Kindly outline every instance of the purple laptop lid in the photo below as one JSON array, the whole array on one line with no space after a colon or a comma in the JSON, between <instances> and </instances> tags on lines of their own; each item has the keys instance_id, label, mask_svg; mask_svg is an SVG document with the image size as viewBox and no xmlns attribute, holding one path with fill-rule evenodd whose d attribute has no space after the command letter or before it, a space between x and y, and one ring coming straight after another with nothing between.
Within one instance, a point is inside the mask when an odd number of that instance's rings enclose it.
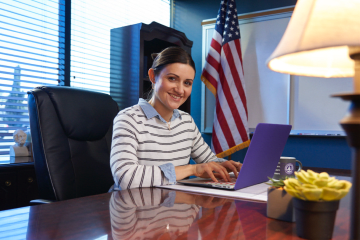
<instances>
[{"instance_id":1,"label":"purple laptop lid","mask_svg":"<svg viewBox=\"0 0 360 240\"><path fill-rule=\"evenodd\" d=\"M236 182L235 187L236 190L260 183L268 181L268 176L273 177L277 165L286 143L292 127L291 125L273 124L259 123L254 132L251 142L244 159L243 164Z\"/></svg>"}]
</instances>

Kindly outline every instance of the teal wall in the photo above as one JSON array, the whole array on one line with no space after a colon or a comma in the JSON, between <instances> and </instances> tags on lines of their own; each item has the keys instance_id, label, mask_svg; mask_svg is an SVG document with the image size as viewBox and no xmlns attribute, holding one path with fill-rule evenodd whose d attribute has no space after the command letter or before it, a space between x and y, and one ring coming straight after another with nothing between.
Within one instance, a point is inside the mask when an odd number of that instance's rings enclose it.
<instances>
[{"instance_id":1,"label":"teal wall","mask_svg":"<svg viewBox=\"0 0 360 240\"><path fill-rule=\"evenodd\" d=\"M199 128L201 128L201 83L200 76L202 71L201 67L202 61L202 29L201 22L206 19L215 18L220 4L220 0L174 0L175 9L174 14L174 28L185 33L188 39L193 41L192 55L196 65L196 75L191 98L191 114ZM282 156L292 156L302 161L304 166L311 167L319 167L328 168L347 169L351 169L351 152L349 147L347 146L345 138L341 137L316 137L290 136ZM246 0L242 1L236 0L237 8L239 14L295 5L297 0L278 0L274 1L264 0ZM246 149L232 155L232 159L242 161L246 152ZM211 139L211 134L203 134L205 141L210 145Z\"/></svg>"}]
</instances>

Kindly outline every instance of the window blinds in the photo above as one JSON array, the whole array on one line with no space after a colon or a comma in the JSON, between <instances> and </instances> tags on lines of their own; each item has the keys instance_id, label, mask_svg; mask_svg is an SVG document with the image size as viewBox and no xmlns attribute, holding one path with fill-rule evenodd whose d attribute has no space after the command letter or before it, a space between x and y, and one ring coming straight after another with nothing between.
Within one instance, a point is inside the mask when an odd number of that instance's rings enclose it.
<instances>
[{"instance_id":1,"label":"window blinds","mask_svg":"<svg viewBox=\"0 0 360 240\"><path fill-rule=\"evenodd\" d=\"M110 33L111 29L142 22L148 24L155 21L166 26L170 25L170 0L138 0L134 1L120 0L110 0L106 1L90 0L72 0L71 17L71 81L71 86L108 93L110 93L110 70L115 74L118 69L110 69Z\"/></svg>"},{"instance_id":2,"label":"window blinds","mask_svg":"<svg viewBox=\"0 0 360 240\"><path fill-rule=\"evenodd\" d=\"M44 85L58 85L59 80L61 86L64 82L65 22L65 0L9 0L0 2L0 150L0 163L9 161L8 157L10 145L13 145L13 132L17 129L28 131L29 123L27 105L27 92L37 86ZM140 0L136 1L116 0L101 1L97 0L71 0L71 7L71 58L70 86L103 92L110 94L110 29L142 22L148 24L155 21L166 26L170 26L170 0ZM115 73L119 69L111 69Z\"/></svg>"},{"instance_id":3,"label":"window blinds","mask_svg":"<svg viewBox=\"0 0 360 240\"><path fill-rule=\"evenodd\" d=\"M27 91L41 85L58 85L61 56L59 53L63 46L64 21L58 16L64 16L64 9L61 5L62 1L54 0L10 0L0 2L0 162L6 160L8 161L9 147L14 144L13 139L13 132L17 129L21 129L27 131L29 124L27 105Z\"/></svg>"}]
</instances>

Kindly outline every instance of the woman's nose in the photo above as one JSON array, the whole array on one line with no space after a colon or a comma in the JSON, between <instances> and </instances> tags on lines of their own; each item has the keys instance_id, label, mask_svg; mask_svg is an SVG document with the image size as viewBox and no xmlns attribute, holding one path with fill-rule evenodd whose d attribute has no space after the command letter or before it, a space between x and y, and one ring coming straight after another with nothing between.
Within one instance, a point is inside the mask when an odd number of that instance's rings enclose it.
<instances>
[{"instance_id":1,"label":"woman's nose","mask_svg":"<svg viewBox=\"0 0 360 240\"><path fill-rule=\"evenodd\" d=\"M183 94L184 90L184 88L182 84L177 84L177 85L175 89L176 92L180 94Z\"/></svg>"}]
</instances>

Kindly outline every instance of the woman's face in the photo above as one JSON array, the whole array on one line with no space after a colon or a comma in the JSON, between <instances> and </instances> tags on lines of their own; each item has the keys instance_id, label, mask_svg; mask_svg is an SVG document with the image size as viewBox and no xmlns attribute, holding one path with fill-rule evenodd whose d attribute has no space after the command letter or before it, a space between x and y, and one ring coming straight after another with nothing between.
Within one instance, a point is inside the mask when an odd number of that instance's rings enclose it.
<instances>
[{"instance_id":1,"label":"woman's face","mask_svg":"<svg viewBox=\"0 0 360 240\"><path fill-rule=\"evenodd\" d=\"M154 76L154 72L151 68L149 71L149 76L151 81L155 83L154 90L155 98L154 107L159 113L163 111L172 111L179 108L187 99L191 95L193 80L195 76L195 71L190 65L181 63L174 63L168 65L162 69L158 76Z\"/></svg>"}]
</instances>

